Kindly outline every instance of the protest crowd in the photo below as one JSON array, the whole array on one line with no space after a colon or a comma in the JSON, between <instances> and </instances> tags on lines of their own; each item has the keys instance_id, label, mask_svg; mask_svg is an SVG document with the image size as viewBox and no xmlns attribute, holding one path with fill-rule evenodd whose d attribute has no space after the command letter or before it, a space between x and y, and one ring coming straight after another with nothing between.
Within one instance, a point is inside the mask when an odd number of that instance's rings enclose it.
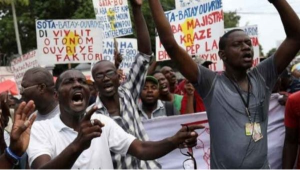
<instances>
[{"instance_id":1,"label":"protest crowd","mask_svg":"<svg viewBox=\"0 0 300 170\"><path fill-rule=\"evenodd\" d=\"M286 38L275 52L269 58L260 58L256 54L257 39L252 37L252 27L225 29L221 0L208 0L204 2L197 1L194 5L169 12L164 11L161 4L162 0L148 0L149 5L157 33L156 54L153 53L149 31L142 10L143 0L127 0L130 6L109 1L94 1L97 20L36 20L38 49L11 62L14 72L19 94L14 95L9 91L0 92L0 169L7 169L43 169L180 169L287 169L300 168L300 160L298 156L300 137L300 65L291 65L300 49L300 19L287 0L268 0L276 9L284 27ZM88 76L77 69L67 69L55 78L47 68L40 66L49 64L92 63ZM124 45L118 37L133 33L131 29L120 30L119 28L132 22L117 22L121 15L115 17L118 11L133 12L133 21L137 39ZM137 53L125 53L132 56L123 55L119 44L136 48ZM176 68L168 66L157 67L159 62L167 58L175 64ZM112 44L113 59L104 55L109 49L104 44ZM193 37L185 33L190 26L194 29ZM184 78L179 78L174 70L178 70ZM121 5L121 8L105 8L110 5L115 6ZM178 24L176 20L183 20L184 24Z\"/></svg>"}]
</instances>

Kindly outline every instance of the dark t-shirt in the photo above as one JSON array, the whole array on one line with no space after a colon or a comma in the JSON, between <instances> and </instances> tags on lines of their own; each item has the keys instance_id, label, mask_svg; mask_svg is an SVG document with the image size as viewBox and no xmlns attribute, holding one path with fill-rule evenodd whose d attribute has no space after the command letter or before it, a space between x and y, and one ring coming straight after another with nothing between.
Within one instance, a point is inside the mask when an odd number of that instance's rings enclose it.
<instances>
[{"instance_id":1,"label":"dark t-shirt","mask_svg":"<svg viewBox=\"0 0 300 170\"><path fill-rule=\"evenodd\" d=\"M251 84L250 100L249 109L252 121L260 123L263 138L255 143L251 136L246 136L245 129L245 124L250 122L245 110L245 107L240 96L231 81L223 74L219 75L204 67L199 64L199 74L198 83L194 85L200 95L203 99L207 111L210 128L211 146L211 169L232 169L236 168L243 169L249 169L253 168L257 169L264 168L268 168L267 149L267 136L268 114L269 100L273 86L275 85L278 76L274 61L274 57L270 57L248 72ZM242 91L242 94L245 100L248 92Z\"/></svg>"}]
</instances>

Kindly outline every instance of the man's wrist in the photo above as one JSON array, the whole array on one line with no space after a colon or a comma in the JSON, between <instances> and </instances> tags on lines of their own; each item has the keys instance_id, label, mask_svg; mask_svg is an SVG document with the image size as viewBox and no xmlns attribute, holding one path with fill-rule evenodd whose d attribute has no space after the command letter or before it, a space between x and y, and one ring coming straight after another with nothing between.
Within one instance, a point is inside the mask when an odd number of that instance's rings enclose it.
<instances>
[{"instance_id":1,"label":"man's wrist","mask_svg":"<svg viewBox=\"0 0 300 170\"><path fill-rule=\"evenodd\" d=\"M5 150L5 156L6 158L11 164L16 166L17 165L18 165L21 159L21 157L17 156L13 151L12 152L8 146Z\"/></svg>"}]
</instances>

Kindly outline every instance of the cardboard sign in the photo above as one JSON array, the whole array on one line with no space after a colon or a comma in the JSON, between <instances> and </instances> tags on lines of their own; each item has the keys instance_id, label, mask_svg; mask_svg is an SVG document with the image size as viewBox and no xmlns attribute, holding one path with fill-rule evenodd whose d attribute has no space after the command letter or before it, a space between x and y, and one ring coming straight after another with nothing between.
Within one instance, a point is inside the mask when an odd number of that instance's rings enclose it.
<instances>
[{"instance_id":1,"label":"cardboard sign","mask_svg":"<svg viewBox=\"0 0 300 170\"><path fill-rule=\"evenodd\" d=\"M225 32L227 32L234 29L240 29L245 31L250 38L252 42L253 50L254 54L253 59L253 66L255 66L259 64L260 62L260 51L258 37L258 29L257 25L254 25L250 26L240 27L225 29Z\"/></svg>"},{"instance_id":2,"label":"cardboard sign","mask_svg":"<svg viewBox=\"0 0 300 170\"><path fill-rule=\"evenodd\" d=\"M39 67L40 66L37 59L37 50L33 50L33 51L27 53L11 61L11 69L14 74L15 80L18 87L19 90L21 86L21 82L26 71L30 69L35 67Z\"/></svg>"},{"instance_id":3,"label":"cardboard sign","mask_svg":"<svg viewBox=\"0 0 300 170\"><path fill-rule=\"evenodd\" d=\"M137 41L136 39L122 38L117 38L118 48L118 50L121 54L123 58L119 68L123 70L124 74L126 75L128 74L133 62L134 62L135 58L138 53L137 48ZM103 40L103 54L102 52L103 59L108 60L114 63L114 48L115 50L114 44L114 40L112 39L107 39Z\"/></svg>"},{"instance_id":4,"label":"cardboard sign","mask_svg":"<svg viewBox=\"0 0 300 170\"><path fill-rule=\"evenodd\" d=\"M101 28L103 31L103 37L106 38L110 38L119 37L132 34L132 30L131 19L130 17L128 4L127 0L93 0L94 10L96 14L96 19L100 21L101 21Z\"/></svg>"},{"instance_id":5,"label":"cardboard sign","mask_svg":"<svg viewBox=\"0 0 300 170\"><path fill-rule=\"evenodd\" d=\"M210 134L206 112L191 114L176 116L165 117L154 119L144 121L143 123L145 130L149 137L151 141L156 141L161 140L174 135L179 131L183 124L201 124L205 126L205 129L197 130L198 136L197 142L197 146L193 147L193 154L196 160L198 169L210 169ZM162 165L162 169L183 169L183 163L188 157L182 154L179 149L177 149L158 159L158 162ZM181 151L186 153L187 149L182 149Z\"/></svg>"},{"instance_id":6,"label":"cardboard sign","mask_svg":"<svg viewBox=\"0 0 300 170\"><path fill-rule=\"evenodd\" d=\"M97 20L37 20L36 22L38 53L38 59L41 64L49 65L71 63L89 63L94 61L98 61L102 59L101 52L102 54L102 41L101 22Z\"/></svg>"},{"instance_id":7,"label":"cardboard sign","mask_svg":"<svg viewBox=\"0 0 300 170\"><path fill-rule=\"evenodd\" d=\"M219 48L218 45L220 37L224 34L224 23L222 5L222 0L209 0L202 3L196 5L183 8L166 12L165 14L171 25L171 28L174 34L174 36L178 44L191 55L199 55L206 60L212 61L214 63L209 66L214 71L219 71L224 70L222 61L218 56L218 52ZM156 37L156 60L159 61L169 60L170 59L167 53L163 47L160 41L159 37Z\"/></svg>"}]
</instances>

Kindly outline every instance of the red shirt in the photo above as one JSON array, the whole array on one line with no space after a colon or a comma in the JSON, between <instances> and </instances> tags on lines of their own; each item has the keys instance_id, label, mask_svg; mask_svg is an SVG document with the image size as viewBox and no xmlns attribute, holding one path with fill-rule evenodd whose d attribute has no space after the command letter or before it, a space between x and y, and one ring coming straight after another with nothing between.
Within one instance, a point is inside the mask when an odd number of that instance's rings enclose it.
<instances>
[{"instance_id":1,"label":"red shirt","mask_svg":"<svg viewBox=\"0 0 300 170\"><path fill-rule=\"evenodd\" d=\"M196 113L206 111L203 101L199 94L198 94L196 90L194 92L194 112ZM187 95L185 91L184 86L186 81L184 79L180 84L176 86L176 90L177 89L183 93L182 95L184 96L182 100L181 107L181 111L180 109L181 114L185 114L186 107L187 103Z\"/></svg>"},{"instance_id":2,"label":"red shirt","mask_svg":"<svg viewBox=\"0 0 300 170\"><path fill-rule=\"evenodd\" d=\"M295 93L294 93L291 95L289 97L286 104L285 109L285 118L284 122L286 127L291 128L300 128L300 91ZM297 165L297 169L299 169L300 167L300 156L298 156ZM298 139L299 144L300 143L300 139ZM300 135L299 136L300 138Z\"/></svg>"}]
</instances>

